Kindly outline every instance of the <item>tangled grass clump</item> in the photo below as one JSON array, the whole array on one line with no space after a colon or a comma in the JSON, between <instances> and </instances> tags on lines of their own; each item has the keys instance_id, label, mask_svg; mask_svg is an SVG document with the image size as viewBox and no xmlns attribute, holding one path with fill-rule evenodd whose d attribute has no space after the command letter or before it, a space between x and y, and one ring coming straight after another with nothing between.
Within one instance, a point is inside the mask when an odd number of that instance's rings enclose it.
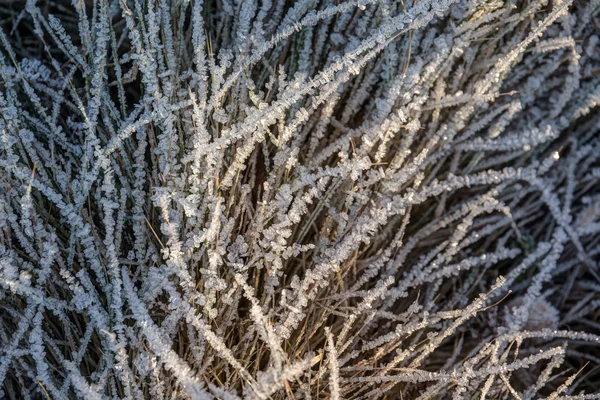
<instances>
[{"instance_id":1,"label":"tangled grass clump","mask_svg":"<svg viewBox=\"0 0 600 400\"><path fill-rule=\"evenodd\" d=\"M598 399L600 395L600 0L87 0L0 0L0 398L15 399L510 399Z\"/></svg>"}]
</instances>

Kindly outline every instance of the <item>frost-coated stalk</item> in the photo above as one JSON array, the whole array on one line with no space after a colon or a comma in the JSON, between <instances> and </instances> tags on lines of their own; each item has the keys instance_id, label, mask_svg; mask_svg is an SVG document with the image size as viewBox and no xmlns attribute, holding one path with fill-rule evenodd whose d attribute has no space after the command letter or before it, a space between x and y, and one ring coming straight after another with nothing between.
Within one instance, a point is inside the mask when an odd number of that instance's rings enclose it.
<instances>
[{"instance_id":1,"label":"frost-coated stalk","mask_svg":"<svg viewBox=\"0 0 600 400\"><path fill-rule=\"evenodd\" d=\"M226 399L600 399L600 73L600 0L294 0L94 0L0 0L0 399Z\"/></svg>"}]
</instances>

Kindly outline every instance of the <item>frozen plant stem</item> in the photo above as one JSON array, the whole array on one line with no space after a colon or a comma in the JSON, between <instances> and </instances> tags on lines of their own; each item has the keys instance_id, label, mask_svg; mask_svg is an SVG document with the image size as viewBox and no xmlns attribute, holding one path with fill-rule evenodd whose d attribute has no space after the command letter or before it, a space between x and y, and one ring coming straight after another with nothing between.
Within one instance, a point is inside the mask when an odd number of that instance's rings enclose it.
<instances>
[{"instance_id":1,"label":"frozen plant stem","mask_svg":"<svg viewBox=\"0 0 600 400\"><path fill-rule=\"evenodd\" d=\"M600 332L600 50L599 0L296 0L185 0L110 0L78 1L0 0L0 398L15 399L473 399L600 399L598 372Z\"/></svg>"}]
</instances>

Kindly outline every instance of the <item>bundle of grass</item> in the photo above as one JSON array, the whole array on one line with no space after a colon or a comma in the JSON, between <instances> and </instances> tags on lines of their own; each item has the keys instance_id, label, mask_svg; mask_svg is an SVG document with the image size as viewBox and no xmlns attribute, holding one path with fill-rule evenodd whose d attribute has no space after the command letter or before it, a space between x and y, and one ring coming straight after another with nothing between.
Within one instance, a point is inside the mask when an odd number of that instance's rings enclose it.
<instances>
[{"instance_id":1,"label":"bundle of grass","mask_svg":"<svg viewBox=\"0 0 600 400\"><path fill-rule=\"evenodd\" d=\"M0 0L0 397L11 399L416 399L445 398L600 399L600 271L598 267L600 248L600 1L596 0L296 0L72 0Z\"/></svg>"}]
</instances>

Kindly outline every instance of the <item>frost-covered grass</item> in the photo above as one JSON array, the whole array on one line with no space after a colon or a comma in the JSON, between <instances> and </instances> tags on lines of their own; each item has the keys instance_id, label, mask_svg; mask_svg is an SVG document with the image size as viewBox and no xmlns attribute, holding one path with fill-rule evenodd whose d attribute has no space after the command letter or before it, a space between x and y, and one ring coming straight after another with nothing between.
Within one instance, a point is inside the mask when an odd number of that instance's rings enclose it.
<instances>
[{"instance_id":1,"label":"frost-covered grass","mask_svg":"<svg viewBox=\"0 0 600 400\"><path fill-rule=\"evenodd\" d=\"M600 0L72 0L0 0L0 398L13 399L505 399L591 399L600 397Z\"/></svg>"}]
</instances>

